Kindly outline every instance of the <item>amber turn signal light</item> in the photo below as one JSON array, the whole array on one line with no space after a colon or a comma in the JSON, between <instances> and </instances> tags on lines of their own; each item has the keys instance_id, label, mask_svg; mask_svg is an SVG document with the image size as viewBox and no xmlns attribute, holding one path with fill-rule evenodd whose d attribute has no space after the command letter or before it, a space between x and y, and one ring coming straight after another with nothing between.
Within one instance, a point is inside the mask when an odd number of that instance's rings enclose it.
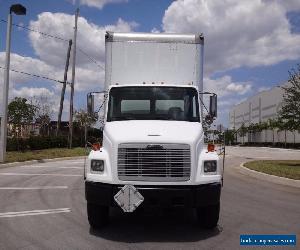
<instances>
[{"instance_id":1,"label":"amber turn signal light","mask_svg":"<svg viewBox=\"0 0 300 250\"><path fill-rule=\"evenodd\" d=\"M207 148L208 152L214 152L215 150L215 145L213 144L208 144Z\"/></svg>"},{"instance_id":2,"label":"amber turn signal light","mask_svg":"<svg viewBox=\"0 0 300 250\"><path fill-rule=\"evenodd\" d=\"M99 143L93 143L92 146L92 150L96 151L100 150L101 146L101 144Z\"/></svg>"}]
</instances>

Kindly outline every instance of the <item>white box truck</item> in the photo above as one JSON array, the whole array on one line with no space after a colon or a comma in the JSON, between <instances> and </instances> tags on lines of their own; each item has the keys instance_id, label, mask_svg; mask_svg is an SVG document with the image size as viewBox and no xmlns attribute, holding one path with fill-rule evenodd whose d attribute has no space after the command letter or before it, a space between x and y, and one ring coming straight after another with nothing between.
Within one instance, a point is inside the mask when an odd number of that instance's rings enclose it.
<instances>
[{"instance_id":1,"label":"white box truck","mask_svg":"<svg viewBox=\"0 0 300 250\"><path fill-rule=\"evenodd\" d=\"M134 210L153 206L177 206L192 207L197 210L199 222L204 228L214 228L217 224L219 218L222 175L222 164L216 151L207 147L204 143L203 122L205 118L203 110L203 53L204 39L202 35L180 34L126 33L107 32L105 38L106 59L105 64L105 91L103 141L101 149L90 152L85 165L85 190L88 218L91 227L99 228L107 224L109 217L109 209L114 206L118 206L125 212L133 212ZM210 118L216 116L216 94L210 96L210 109L208 113ZM88 98L88 111L93 114L93 93L89 93Z\"/></svg>"}]
</instances>

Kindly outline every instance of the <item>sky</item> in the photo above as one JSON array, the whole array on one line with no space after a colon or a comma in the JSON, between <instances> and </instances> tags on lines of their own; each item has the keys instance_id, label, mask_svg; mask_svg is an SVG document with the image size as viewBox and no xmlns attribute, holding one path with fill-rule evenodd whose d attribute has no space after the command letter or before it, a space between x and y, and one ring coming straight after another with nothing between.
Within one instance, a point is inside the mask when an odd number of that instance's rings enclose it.
<instances>
[{"instance_id":1,"label":"sky","mask_svg":"<svg viewBox=\"0 0 300 250\"><path fill-rule=\"evenodd\" d=\"M44 36L37 32L14 26L12 32L11 69L17 70L44 76L59 80L63 80L63 75L68 45L68 40L73 38L74 14L77 7L81 10L78 22L75 92L75 110L86 109L86 93L93 91L99 91L103 89L104 81L104 57L105 53L104 38L106 30L126 32L160 32L183 33L203 33L205 38L204 59L204 90L218 93L218 119L215 123L222 123L228 126L228 112L232 106L261 91L280 85L288 80L288 72L300 62L300 0L294 0L179 0L175 1L163 0L60 0L45 1L21 0L17 1L27 8L26 16L13 15L13 23L53 36ZM30 99L34 97L46 96L52 108L52 118L56 120L61 89L61 83L10 72L9 100L17 96ZM0 66L4 67L5 54L6 22L10 6L17 2L8 0L0 0ZM69 88L67 88L64 109L63 118L68 120L69 100ZM3 83L3 70L0 68L0 99L1 103ZM71 68L69 68L68 81L71 81Z\"/></svg>"}]
</instances>

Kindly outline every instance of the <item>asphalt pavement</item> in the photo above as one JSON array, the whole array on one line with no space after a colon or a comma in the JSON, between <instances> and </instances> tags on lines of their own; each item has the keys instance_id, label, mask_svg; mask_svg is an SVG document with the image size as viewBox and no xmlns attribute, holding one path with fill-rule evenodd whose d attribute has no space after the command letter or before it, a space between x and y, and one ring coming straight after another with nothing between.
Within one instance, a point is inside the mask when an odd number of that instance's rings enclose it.
<instances>
[{"instance_id":1,"label":"asphalt pavement","mask_svg":"<svg viewBox=\"0 0 300 250\"><path fill-rule=\"evenodd\" d=\"M224 182L221 198L221 214L218 228L212 231L203 230L198 227L194 212L190 210L144 211L144 213L125 214L118 209L111 210L111 221L108 227L100 231L91 230L87 221L86 204L84 196L83 161L79 159L55 162L51 162L4 168L0 168L0 249L247 249L239 244L240 234L296 234L298 239L297 247L299 248L300 226L300 192L299 188L274 183L243 174L239 167L242 162L254 159L300 159L300 151L280 149L227 147L227 151Z\"/></svg>"}]
</instances>

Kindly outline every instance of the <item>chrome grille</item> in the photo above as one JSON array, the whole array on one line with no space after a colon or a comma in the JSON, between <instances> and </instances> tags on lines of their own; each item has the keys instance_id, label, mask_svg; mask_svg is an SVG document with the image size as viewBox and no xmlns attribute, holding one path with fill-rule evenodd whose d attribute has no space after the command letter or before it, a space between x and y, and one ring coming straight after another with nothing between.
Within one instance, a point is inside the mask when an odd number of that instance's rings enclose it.
<instances>
[{"instance_id":1,"label":"chrome grille","mask_svg":"<svg viewBox=\"0 0 300 250\"><path fill-rule=\"evenodd\" d=\"M118 175L120 180L145 181L185 181L190 179L190 149L189 145L183 144L120 144L118 150Z\"/></svg>"}]
</instances>

